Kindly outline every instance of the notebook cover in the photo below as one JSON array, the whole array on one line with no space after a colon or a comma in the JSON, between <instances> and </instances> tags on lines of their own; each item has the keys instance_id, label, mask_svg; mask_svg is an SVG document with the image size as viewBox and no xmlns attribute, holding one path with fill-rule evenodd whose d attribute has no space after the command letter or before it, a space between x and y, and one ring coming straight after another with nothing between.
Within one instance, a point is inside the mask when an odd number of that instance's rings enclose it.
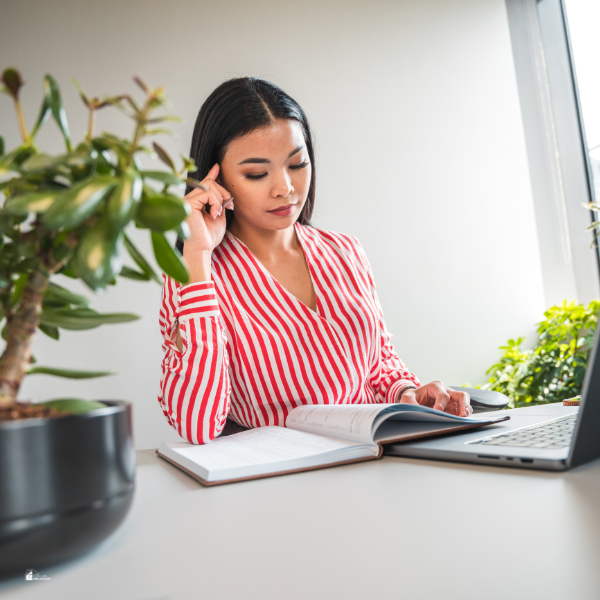
<instances>
[{"instance_id":1,"label":"notebook cover","mask_svg":"<svg viewBox=\"0 0 600 600\"><path fill-rule=\"evenodd\" d=\"M373 457L368 457L309 467L276 472L246 477L210 482L208 482L186 468L160 453L158 449L154 452L161 458L170 463L207 487L224 484L251 480L290 474L295 473L315 470L368 461L380 459L383 453L383 447L379 444L379 452L377 456Z\"/></svg>"}]
</instances>

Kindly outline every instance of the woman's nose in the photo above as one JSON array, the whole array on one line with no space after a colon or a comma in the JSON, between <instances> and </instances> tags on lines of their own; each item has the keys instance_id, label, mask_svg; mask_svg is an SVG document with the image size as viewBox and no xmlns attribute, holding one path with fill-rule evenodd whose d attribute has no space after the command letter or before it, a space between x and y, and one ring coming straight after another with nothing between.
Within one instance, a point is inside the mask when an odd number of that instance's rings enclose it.
<instances>
[{"instance_id":1,"label":"woman's nose","mask_svg":"<svg viewBox=\"0 0 600 600\"><path fill-rule=\"evenodd\" d=\"M285 169L282 173L281 171L279 175L275 180L272 189L272 195L275 197L286 197L294 192L294 188L292 184L291 179L289 175Z\"/></svg>"}]
</instances>

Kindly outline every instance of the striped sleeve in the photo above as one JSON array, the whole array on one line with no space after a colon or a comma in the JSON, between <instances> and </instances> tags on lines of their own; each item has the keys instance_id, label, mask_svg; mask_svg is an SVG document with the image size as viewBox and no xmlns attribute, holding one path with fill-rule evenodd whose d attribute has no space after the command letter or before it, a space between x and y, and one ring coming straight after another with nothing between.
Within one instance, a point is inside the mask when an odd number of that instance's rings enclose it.
<instances>
[{"instance_id":1,"label":"striped sleeve","mask_svg":"<svg viewBox=\"0 0 600 600\"><path fill-rule=\"evenodd\" d=\"M406 366L398 356L391 342L392 336L386 326L381 305L379 301L371 268L363 248L355 237L350 236L353 242L360 268L361 274L370 290L376 311L378 325L377 332L379 343L373 344L374 348L380 349L379 353L370 356L370 371L369 376L371 385L375 391L377 401L383 403L394 403L399 392L406 387L419 387L420 383L418 379Z\"/></svg>"},{"instance_id":2,"label":"striped sleeve","mask_svg":"<svg viewBox=\"0 0 600 600\"><path fill-rule=\"evenodd\" d=\"M159 323L164 340L163 345L164 354L158 399L164 414L170 425L176 429L180 436L192 443L203 444L212 440L221 433L228 413L231 387L228 370L229 364L229 354L227 348L227 340L213 282L204 282L182 286L165 275ZM178 348L176 342L177 330L182 339L182 352Z\"/></svg>"}]
</instances>

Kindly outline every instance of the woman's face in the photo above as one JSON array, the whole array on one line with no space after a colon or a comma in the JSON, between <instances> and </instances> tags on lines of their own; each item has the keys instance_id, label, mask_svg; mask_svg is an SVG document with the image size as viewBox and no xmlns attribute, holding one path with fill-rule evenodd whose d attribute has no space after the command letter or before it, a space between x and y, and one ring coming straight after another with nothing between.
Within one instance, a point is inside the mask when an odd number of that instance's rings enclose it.
<instances>
[{"instance_id":1,"label":"woman's face","mask_svg":"<svg viewBox=\"0 0 600 600\"><path fill-rule=\"evenodd\" d=\"M306 200L311 180L311 167L303 133L298 121L278 119L268 127L254 131L247 135L230 142L220 166L219 183L229 191L234 198L236 225L249 225L260 229L279 230L290 227L298 218Z\"/></svg>"}]
</instances>

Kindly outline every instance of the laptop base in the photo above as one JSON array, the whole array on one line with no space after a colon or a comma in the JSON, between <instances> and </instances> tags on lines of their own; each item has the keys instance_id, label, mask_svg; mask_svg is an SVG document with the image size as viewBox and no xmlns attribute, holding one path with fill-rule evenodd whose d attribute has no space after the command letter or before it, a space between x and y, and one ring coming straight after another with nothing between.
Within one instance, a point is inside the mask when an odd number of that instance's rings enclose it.
<instances>
[{"instance_id":1,"label":"laptop base","mask_svg":"<svg viewBox=\"0 0 600 600\"><path fill-rule=\"evenodd\" d=\"M553 471L565 471L568 467L569 446L558 450L547 450L536 448L509 447L500 445L484 445L471 443L482 439L552 421L579 411L579 407L565 407L560 403L513 409L505 412L511 416L510 420L497 425L493 425L474 432L399 444L391 444L385 447L385 455L444 461L527 469ZM476 417L483 417L486 413L480 413Z\"/></svg>"}]
</instances>

